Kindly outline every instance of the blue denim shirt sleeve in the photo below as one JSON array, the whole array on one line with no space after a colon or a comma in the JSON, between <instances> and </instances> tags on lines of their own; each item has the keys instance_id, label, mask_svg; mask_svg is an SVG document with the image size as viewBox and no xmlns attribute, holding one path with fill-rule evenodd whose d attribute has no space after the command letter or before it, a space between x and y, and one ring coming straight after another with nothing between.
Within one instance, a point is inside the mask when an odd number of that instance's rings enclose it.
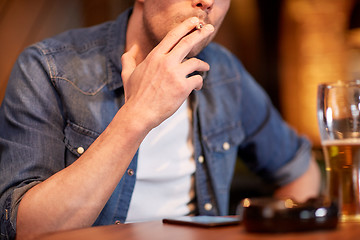
<instances>
[{"instance_id":1,"label":"blue denim shirt sleeve","mask_svg":"<svg viewBox=\"0 0 360 240\"><path fill-rule=\"evenodd\" d=\"M62 130L64 125L59 99L47 73L44 68L47 64L42 56L42 53L35 48L31 47L21 54L14 66L8 85L6 95L1 106L0 117L0 187L1 235L11 238L14 237L16 226L16 217L19 202L26 191L38 183L45 180L60 169L64 168L64 155L65 149L63 141L64 135Z\"/></svg>"},{"instance_id":2,"label":"blue denim shirt sleeve","mask_svg":"<svg viewBox=\"0 0 360 240\"><path fill-rule=\"evenodd\" d=\"M303 136L299 136L293 128L286 123L276 109L275 109L267 95L244 69L244 73L242 83L243 88L242 95L242 109L243 113L242 122L246 136L245 140L240 147L240 156L251 169L259 175L279 186L284 185L294 180L300 176L307 170L309 162L311 158L311 145L307 138Z\"/></svg>"},{"instance_id":3,"label":"blue denim shirt sleeve","mask_svg":"<svg viewBox=\"0 0 360 240\"><path fill-rule=\"evenodd\" d=\"M124 103L124 95L122 89L120 56L124 50L127 24L131 8L119 16L116 21L104 23L90 28L71 30L38 43L26 49L19 57L13 68L8 84L6 94L0 109L0 218L1 239L11 239L15 238L17 210L20 201L28 190L73 163L82 154L78 152L79 146L86 150L106 127ZM129 166L135 173L131 176L125 175L120 182L96 221L94 225L111 224L118 220L125 221L127 211L136 177L136 155Z\"/></svg>"}]
</instances>

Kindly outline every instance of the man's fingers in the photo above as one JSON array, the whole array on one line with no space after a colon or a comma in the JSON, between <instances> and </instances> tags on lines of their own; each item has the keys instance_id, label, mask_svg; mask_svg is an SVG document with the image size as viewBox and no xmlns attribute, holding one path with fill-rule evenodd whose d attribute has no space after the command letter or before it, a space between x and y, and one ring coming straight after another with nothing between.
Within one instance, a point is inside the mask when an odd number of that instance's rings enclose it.
<instances>
[{"instance_id":1,"label":"man's fingers","mask_svg":"<svg viewBox=\"0 0 360 240\"><path fill-rule=\"evenodd\" d=\"M121 58L122 67L122 71L121 76L122 74L123 81L127 81L133 72L136 67L136 56L138 52L139 49L137 45L133 45L128 52L124 53Z\"/></svg>"},{"instance_id":2,"label":"man's fingers","mask_svg":"<svg viewBox=\"0 0 360 240\"><path fill-rule=\"evenodd\" d=\"M203 78L199 75L196 75L189 77L187 80L191 86L190 90L191 89L200 90L202 88L203 84Z\"/></svg>"},{"instance_id":3,"label":"man's fingers","mask_svg":"<svg viewBox=\"0 0 360 240\"><path fill-rule=\"evenodd\" d=\"M196 17L192 17L192 18L187 19L176 27L170 31L168 33L165 37L159 44L157 47L160 52L164 54L168 53L179 41L191 31L199 24L200 20Z\"/></svg>"},{"instance_id":4,"label":"man's fingers","mask_svg":"<svg viewBox=\"0 0 360 240\"><path fill-rule=\"evenodd\" d=\"M181 66L183 72L190 73L197 71L209 71L210 69L210 68L209 64L199 59L195 58L190 58L182 63Z\"/></svg>"},{"instance_id":5,"label":"man's fingers","mask_svg":"<svg viewBox=\"0 0 360 240\"><path fill-rule=\"evenodd\" d=\"M206 38L212 33L214 32L214 27L210 24L206 25L200 29L195 31L181 39L172 49L170 54L177 57L179 61L181 61L187 56L194 46Z\"/></svg>"},{"instance_id":6,"label":"man's fingers","mask_svg":"<svg viewBox=\"0 0 360 240\"><path fill-rule=\"evenodd\" d=\"M192 58L185 61L181 64L181 68L183 68L183 71L191 73L197 71L208 71L211 69L210 68L209 64L196 58ZM190 84L190 89L200 90L202 88L203 84L203 80L202 76L198 75L194 75L192 76L187 78L186 81L188 81L188 84Z\"/></svg>"}]
</instances>

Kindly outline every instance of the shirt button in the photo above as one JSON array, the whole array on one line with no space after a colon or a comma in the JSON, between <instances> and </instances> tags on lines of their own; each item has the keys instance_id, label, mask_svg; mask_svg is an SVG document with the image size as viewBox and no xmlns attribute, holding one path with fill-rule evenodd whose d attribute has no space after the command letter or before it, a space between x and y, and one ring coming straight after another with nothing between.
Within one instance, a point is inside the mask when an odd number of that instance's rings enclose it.
<instances>
[{"instance_id":1,"label":"shirt button","mask_svg":"<svg viewBox=\"0 0 360 240\"><path fill-rule=\"evenodd\" d=\"M204 164L204 156L200 155L198 158L198 162L202 164L203 162Z\"/></svg>"},{"instance_id":2,"label":"shirt button","mask_svg":"<svg viewBox=\"0 0 360 240\"><path fill-rule=\"evenodd\" d=\"M115 223L117 225L121 224L121 221L120 220L116 220Z\"/></svg>"},{"instance_id":3,"label":"shirt button","mask_svg":"<svg viewBox=\"0 0 360 240\"><path fill-rule=\"evenodd\" d=\"M230 144L228 142L224 142L223 145L223 149L226 151L230 149Z\"/></svg>"},{"instance_id":4,"label":"shirt button","mask_svg":"<svg viewBox=\"0 0 360 240\"><path fill-rule=\"evenodd\" d=\"M128 173L129 176L133 176L134 174L134 170L132 169L128 169L127 173Z\"/></svg>"},{"instance_id":5,"label":"shirt button","mask_svg":"<svg viewBox=\"0 0 360 240\"><path fill-rule=\"evenodd\" d=\"M78 147L77 150L78 154L80 154L80 155L84 153L84 151L85 151L83 147Z\"/></svg>"},{"instance_id":6,"label":"shirt button","mask_svg":"<svg viewBox=\"0 0 360 240\"><path fill-rule=\"evenodd\" d=\"M213 207L211 203L207 203L204 205L204 209L207 211L213 210L212 209Z\"/></svg>"}]
</instances>

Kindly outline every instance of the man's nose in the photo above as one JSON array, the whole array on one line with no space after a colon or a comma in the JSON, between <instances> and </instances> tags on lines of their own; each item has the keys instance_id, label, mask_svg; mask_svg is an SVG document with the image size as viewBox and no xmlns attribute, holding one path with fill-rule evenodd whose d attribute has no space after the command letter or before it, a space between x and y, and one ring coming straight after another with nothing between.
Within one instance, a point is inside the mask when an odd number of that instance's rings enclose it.
<instances>
[{"instance_id":1,"label":"man's nose","mask_svg":"<svg viewBox=\"0 0 360 240\"><path fill-rule=\"evenodd\" d=\"M208 11L212 9L215 0L193 0L193 7L195 8L199 8L204 11Z\"/></svg>"}]
</instances>

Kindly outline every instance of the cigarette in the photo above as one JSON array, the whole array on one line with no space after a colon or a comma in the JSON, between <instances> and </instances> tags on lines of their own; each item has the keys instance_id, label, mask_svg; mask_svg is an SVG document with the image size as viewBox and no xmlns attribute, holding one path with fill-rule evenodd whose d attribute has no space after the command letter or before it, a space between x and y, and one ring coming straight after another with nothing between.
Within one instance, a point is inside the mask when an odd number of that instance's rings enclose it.
<instances>
[{"instance_id":1,"label":"cigarette","mask_svg":"<svg viewBox=\"0 0 360 240\"><path fill-rule=\"evenodd\" d=\"M203 27L203 23L202 25L201 23L197 25L196 28L198 30L202 29Z\"/></svg>"}]
</instances>

